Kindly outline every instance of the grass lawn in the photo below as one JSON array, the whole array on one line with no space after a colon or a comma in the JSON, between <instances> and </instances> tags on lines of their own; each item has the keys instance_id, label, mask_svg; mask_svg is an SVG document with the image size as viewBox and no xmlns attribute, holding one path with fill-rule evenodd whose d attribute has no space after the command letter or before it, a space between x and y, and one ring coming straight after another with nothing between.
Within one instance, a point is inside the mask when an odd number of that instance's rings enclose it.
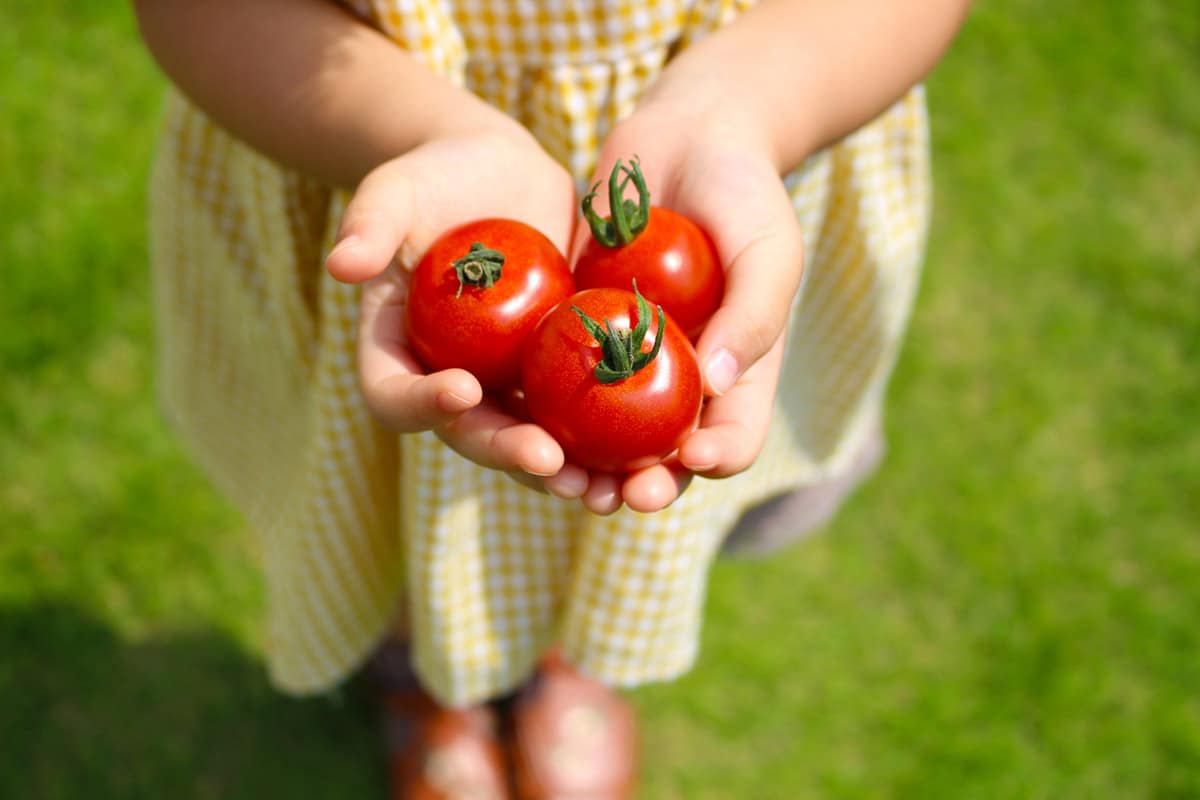
<instances>
[{"instance_id":1,"label":"grass lawn","mask_svg":"<svg viewBox=\"0 0 1200 800\"><path fill-rule=\"evenodd\" d=\"M1200 80L1200 16L1184 2L979 3L955 47L928 83L934 123L937 213L925 282L891 395L889 461L824 534L769 561L719 563L713 575L702 663L682 681L635 692L644 720L645 798L1200 798ZM384 781L369 709L353 691L303 702L276 695L265 682L257 629L263 594L242 522L204 482L164 425L154 404L144 218L146 174L163 83L139 44L125 4L14 1L0 34L0 746L0 798L380 798Z\"/></svg>"}]
</instances>

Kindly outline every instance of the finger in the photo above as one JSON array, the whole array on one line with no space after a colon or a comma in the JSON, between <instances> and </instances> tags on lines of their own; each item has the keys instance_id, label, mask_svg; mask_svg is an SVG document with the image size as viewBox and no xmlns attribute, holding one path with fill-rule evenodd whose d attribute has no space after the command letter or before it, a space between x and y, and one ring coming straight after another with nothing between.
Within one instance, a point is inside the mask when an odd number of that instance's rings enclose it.
<instances>
[{"instance_id":1,"label":"finger","mask_svg":"<svg viewBox=\"0 0 1200 800\"><path fill-rule=\"evenodd\" d=\"M397 373L363 386L364 399L371 413L388 429L398 433L406 433L430 430L447 424L479 404L482 398L482 391L477 381L466 371L456 369L425 375L406 373Z\"/></svg>"},{"instance_id":2,"label":"finger","mask_svg":"<svg viewBox=\"0 0 1200 800\"><path fill-rule=\"evenodd\" d=\"M543 484L547 492L563 499L573 499L582 498L589 486L589 478L586 470L571 464L566 464L559 472L544 479Z\"/></svg>"},{"instance_id":3,"label":"finger","mask_svg":"<svg viewBox=\"0 0 1200 800\"><path fill-rule=\"evenodd\" d=\"M407 348L404 321L407 274L394 268L364 285L360 309L358 345L359 381L364 399L370 411L388 429L402 433L433 429L445 424L482 401L482 389L477 380L467 371L460 369L445 370L427 375Z\"/></svg>"},{"instance_id":4,"label":"finger","mask_svg":"<svg viewBox=\"0 0 1200 800\"><path fill-rule=\"evenodd\" d=\"M708 393L718 396L730 391L744 372L767 353L785 330L792 303L800 282L802 253L798 231L792 236L790 231L771 231L753 240L734 257L727 270L725 295L721 305L708 322L697 344L697 353L702 365Z\"/></svg>"},{"instance_id":5,"label":"finger","mask_svg":"<svg viewBox=\"0 0 1200 800\"><path fill-rule=\"evenodd\" d=\"M713 478L728 477L743 471L752 465L766 441L783 352L783 340L781 336L768 354L748 370L726 395L710 399L706 404L699 428L683 442L678 453L679 462L690 471Z\"/></svg>"},{"instance_id":6,"label":"finger","mask_svg":"<svg viewBox=\"0 0 1200 800\"><path fill-rule=\"evenodd\" d=\"M722 157L685 175L674 198L678 210L694 220L711 234L726 271L725 293L720 307L711 317L697 343L697 353L705 375L707 393L718 396L732 389L739 376L769 350L785 327L803 270L803 246L801 230L787 190L770 163L756 160ZM707 191L709 184L721 185L722 192Z\"/></svg>"},{"instance_id":7,"label":"finger","mask_svg":"<svg viewBox=\"0 0 1200 800\"><path fill-rule=\"evenodd\" d=\"M520 421L504 413L490 401L486 401L438 429L438 435L455 450L465 457L488 468L510 471L520 471L543 478L557 474L565 466L561 448L550 435L537 425Z\"/></svg>"},{"instance_id":8,"label":"finger","mask_svg":"<svg viewBox=\"0 0 1200 800\"><path fill-rule=\"evenodd\" d=\"M552 494L562 499L577 499L583 496L588 487L588 476L585 470L568 463L557 474L547 477L541 477L522 471L508 471L504 473L521 485L539 492Z\"/></svg>"},{"instance_id":9,"label":"finger","mask_svg":"<svg viewBox=\"0 0 1200 800\"><path fill-rule=\"evenodd\" d=\"M545 485L545 479L517 470L519 471L508 471L503 473L519 484L525 487L543 494L547 492Z\"/></svg>"},{"instance_id":10,"label":"finger","mask_svg":"<svg viewBox=\"0 0 1200 800\"><path fill-rule=\"evenodd\" d=\"M359 186L344 211L334 245L326 259L326 268L336 280L352 283L362 282L379 274L392 262L414 224L413 218L417 207L413 196L414 184L403 172L403 160L396 160L369 174Z\"/></svg>"},{"instance_id":11,"label":"finger","mask_svg":"<svg viewBox=\"0 0 1200 800\"><path fill-rule=\"evenodd\" d=\"M589 485L582 498L585 507L594 514L605 516L615 513L622 506L622 499L620 489L620 482L617 476L605 473L595 473L590 476Z\"/></svg>"},{"instance_id":12,"label":"finger","mask_svg":"<svg viewBox=\"0 0 1200 800\"><path fill-rule=\"evenodd\" d=\"M663 509L672 503L685 491L694 474L677 463L655 465L632 474L624 482L621 490L624 503L634 510L645 513L652 513Z\"/></svg>"},{"instance_id":13,"label":"finger","mask_svg":"<svg viewBox=\"0 0 1200 800\"><path fill-rule=\"evenodd\" d=\"M427 430L444 425L482 401L482 387L470 373L461 369L450 369L427 375L407 347L404 324L406 289L403 271L393 269L364 286L360 313L358 343L359 379L365 401L372 414L389 429L401 433Z\"/></svg>"}]
</instances>

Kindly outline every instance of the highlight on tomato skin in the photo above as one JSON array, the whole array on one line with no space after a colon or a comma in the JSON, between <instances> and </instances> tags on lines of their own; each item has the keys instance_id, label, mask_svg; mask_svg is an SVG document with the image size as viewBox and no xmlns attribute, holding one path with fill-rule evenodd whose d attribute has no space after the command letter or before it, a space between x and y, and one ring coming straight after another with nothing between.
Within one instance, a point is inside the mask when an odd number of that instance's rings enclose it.
<instances>
[{"instance_id":1,"label":"highlight on tomato skin","mask_svg":"<svg viewBox=\"0 0 1200 800\"><path fill-rule=\"evenodd\" d=\"M486 391L499 392L518 385L520 375L521 357L525 342L540 318L574 291L574 281L564 256L544 234L521 221L499 218L488 218L465 223L442 234L421 258L410 277L404 323L410 349L425 368L434 371L457 367L471 371Z\"/></svg>"},{"instance_id":2,"label":"highlight on tomato skin","mask_svg":"<svg viewBox=\"0 0 1200 800\"><path fill-rule=\"evenodd\" d=\"M579 289L603 287L627 288L634 279L648 300L662 305L694 342L707 321L718 308L724 296L725 274L716 247L708 233L690 219L669 209L653 205L637 157L627 165L618 160L609 177L608 186L610 217L600 217L592 207L599 184L583 199L582 210L592 232L575 264L575 281ZM637 201L624 197L625 187L632 183L637 194Z\"/></svg>"},{"instance_id":3,"label":"highlight on tomato skin","mask_svg":"<svg viewBox=\"0 0 1200 800\"><path fill-rule=\"evenodd\" d=\"M702 402L702 377L695 351L681 329L659 308L652 307L640 296L625 289L599 288L580 291L549 312L540 322L529 340L522 366L522 385L526 407L531 419L553 436L564 449L568 462L597 472L625 473L665 461L697 426Z\"/></svg>"}]
</instances>

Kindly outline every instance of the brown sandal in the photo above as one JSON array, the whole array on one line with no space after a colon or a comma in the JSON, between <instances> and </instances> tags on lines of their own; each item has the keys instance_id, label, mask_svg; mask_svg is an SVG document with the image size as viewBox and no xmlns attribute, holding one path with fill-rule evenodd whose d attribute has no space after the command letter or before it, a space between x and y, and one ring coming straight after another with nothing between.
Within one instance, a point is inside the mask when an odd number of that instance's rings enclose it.
<instances>
[{"instance_id":1,"label":"brown sandal","mask_svg":"<svg viewBox=\"0 0 1200 800\"><path fill-rule=\"evenodd\" d=\"M546 657L534 679L516 694L509 705L506 734L516 795L521 800L625 800L633 797L636 780L636 727L633 709L618 693L579 673L556 653Z\"/></svg>"},{"instance_id":2,"label":"brown sandal","mask_svg":"<svg viewBox=\"0 0 1200 800\"><path fill-rule=\"evenodd\" d=\"M407 663L407 647L390 644L384 647L368 667L368 678L374 683L382 701L391 787L389 796L395 800L505 800L509 798L507 769L496 715L491 705L483 704L461 709L442 707L420 686Z\"/></svg>"},{"instance_id":3,"label":"brown sandal","mask_svg":"<svg viewBox=\"0 0 1200 800\"><path fill-rule=\"evenodd\" d=\"M497 723L491 706L480 705L462 709L443 709L419 688L408 692L391 692L385 698L388 732L391 797L398 800L505 800L509 797L503 752L498 735Z\"/></svg>"}]
</instances>

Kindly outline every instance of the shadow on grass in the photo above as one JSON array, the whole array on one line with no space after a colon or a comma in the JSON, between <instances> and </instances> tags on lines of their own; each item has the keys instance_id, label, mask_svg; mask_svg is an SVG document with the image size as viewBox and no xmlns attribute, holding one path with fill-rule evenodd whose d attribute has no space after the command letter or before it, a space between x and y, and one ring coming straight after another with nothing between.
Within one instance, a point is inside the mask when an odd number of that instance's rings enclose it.
<instances>
[{"instance_id":1,"label":"shadow on grass","mask_svg":"<svg viewBox=\"0 0 1200 800\"><path fill-rule=\"evenodd\" d=\"M59 602L0 610L0 756L0 797L73 798L188 798L363 797L382 796L384 781L375 721L363 690L355 686L326 697L299 700L280 695L268 685L262 664L227 637L214 632L172 633L135 643L123 642L105 623L85 611Z\"/></svg>"}]
</instances>

